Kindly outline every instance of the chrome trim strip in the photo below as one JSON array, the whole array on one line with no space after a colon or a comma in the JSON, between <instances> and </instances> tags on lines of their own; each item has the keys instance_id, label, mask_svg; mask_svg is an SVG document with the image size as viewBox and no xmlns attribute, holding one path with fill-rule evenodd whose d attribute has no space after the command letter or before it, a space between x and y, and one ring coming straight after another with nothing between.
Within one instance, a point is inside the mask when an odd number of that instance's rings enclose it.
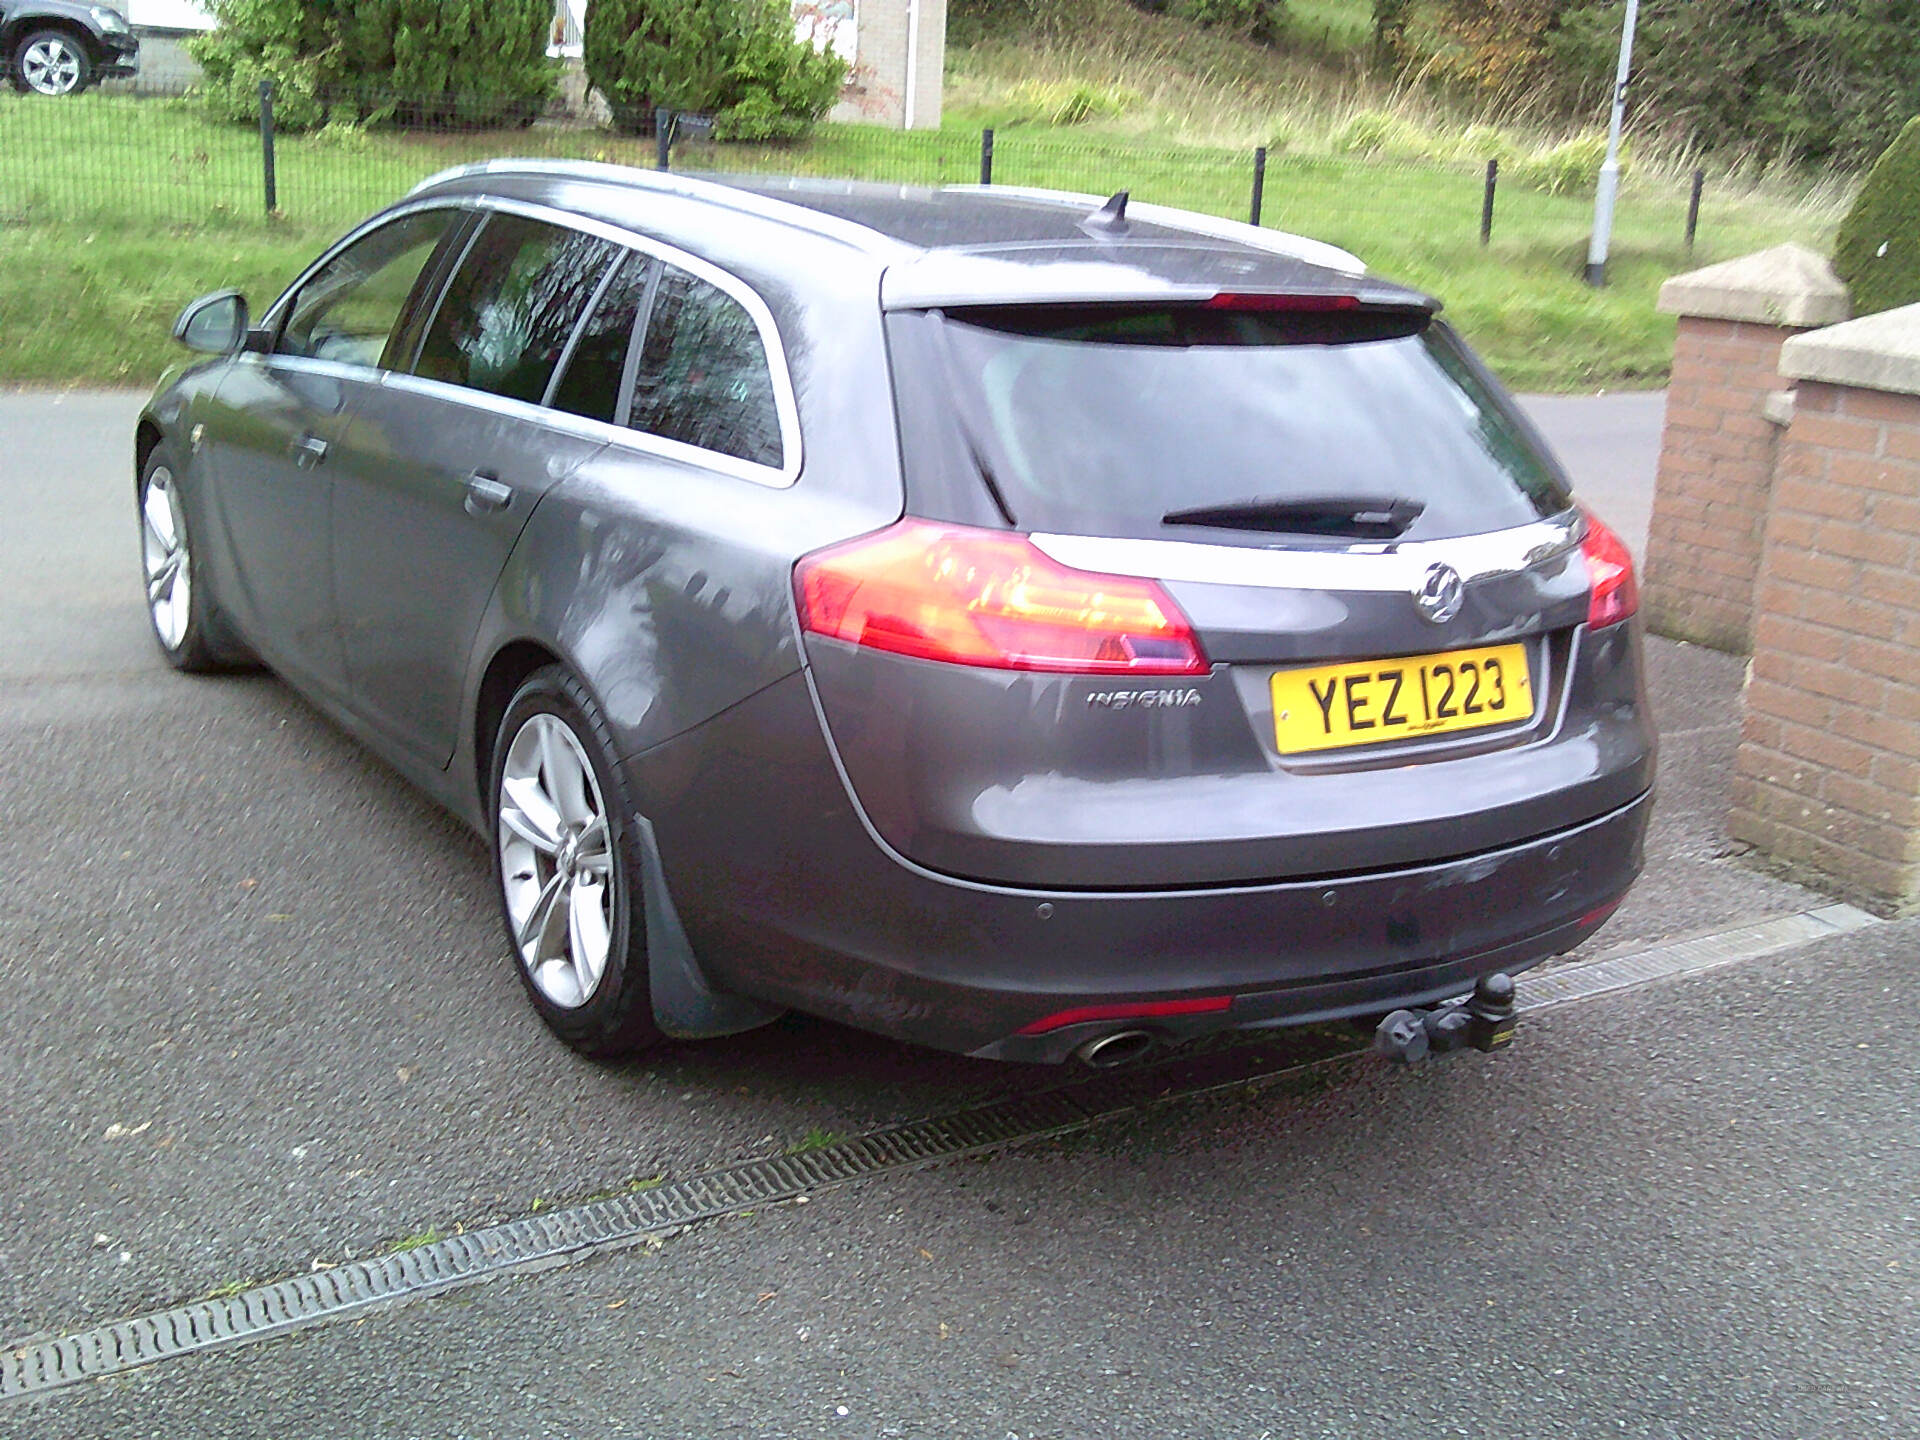
<instances>
[{"instance_id":1,"label":"chrome trim strip","mask_svg":"<svg viewBox=\"0 0 1920 1440\"><path fill-rule=\"evenodd\" d=\"M1333 245L1300 236L1177 208L1132 200L1127 207L1128 216L1194 234L1223 239L1356 276L1367 273L1366 264L1356 256ZM998 185L956 184L941 187L945 191L1012 196L1091 210L1104 206L1110 198L1041 188Z\"/></svg>"},{"instance_id":2,"label":"chrome trim strip","mask_svg":"<svg viewBox=\"0 0 1920 1440\"><path fill-rule=\"evenodd\" d=\"M261 329L270 322L276 334L291 300L313 275L350 245L374 230L418 211L437 208L458 211L475 209L478 197L461 196L426 199L409 203L403 202L387 208L352 228L298 274L261 316Z\"/></svg>"},{"instance_id":3,"label":"chrome trim strip","mask_svg":"<svg viewBox=\"0 0 1920 1440\"><path fill-rule=\"evenodd\" d=\"M1343 550L1244 546L1036 533L1029 536L1036 547L1059 563L1083 570L1169 581L1240 585L1274 589L1385 592L1413 592L1433 563L1450 564L1468 583L1520 571L1569 550L1579 542L1584 528L1576 510L1551 519L1486 534L1416 542L1356 545Z\"/></svg>"},{"instance_id":4,"label":"chrome trim strip","mask_svg":"<svg viewBox=\"0 0 1920 1440\"><path fill-rule=\"evenodd\" d=\"M680 442L477 391L370 367L338 366L343 378L410 382L433 388L426 393L549 423L590 427L587 435L772 488L788 488L797 481L804 460L796 396L779 329L770 310L749 285L711 263L665 243L614 224L541 205L490 196L464 196L457 199L429 198L393 207L352 230L307 268L267 313L274 317L311 275L349 245L377 227L422 209L447 208L513 213L601 238L679 267L712 284L742 305L758 329L771 374L782 441L783 463L778 469ZM274 355L275 363L302 358Z\"/></svg>"},{"instance_id":5,"label":"chrome trim strip","mask_svg":"<svg viewBox=\"0 0 1920 1440\"><path fill-rule=\"evenodd\" d=\"M674 458L703 457L698 464L775 488L784 488L796 482L802 465L802 446L796 398L780 332L771 312L759 295L745 282L709 262L673 246L610 223L532 203L489 196L478 200L482 209L514 214L606 239L672 264L715 286L742 306L757 327L771 375L782 442L782 465L776 469L725 454L634 431L662 452Z\"/></svg>"},{"instance_id":6,"label":"chrome trim strip","mask_svg":"<svg viewBox=\"0 0 1920 1440\"><path fill-rule=\"evenodd\" d=\"M412 392L567 432L587 440L624 448L770 488L788 488L794 480L768 467L678 441L527 402L440 381L394 372L356 371L357 378L377 382L387 388Z\"/></svg>"}]
</instances>

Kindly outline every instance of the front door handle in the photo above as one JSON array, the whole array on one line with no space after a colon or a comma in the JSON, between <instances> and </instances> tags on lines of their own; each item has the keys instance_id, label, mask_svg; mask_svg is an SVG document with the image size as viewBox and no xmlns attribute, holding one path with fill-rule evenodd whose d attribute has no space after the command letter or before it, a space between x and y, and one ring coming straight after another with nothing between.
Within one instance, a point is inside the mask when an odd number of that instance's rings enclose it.
<instances>
[{"instance_id":1,"label":"front door handle","mask_svg":"<svg viewBox=\"0 0 1920 1440\"><path fill-rule=\"evenodd\" d=\"M312 468L322 462L328 454L329 446L325 440L311 434L305 434L290 444L289 451L297 467L304 470Z\"/></svg>"},{"instance_id":2,"label":"front door handle","mask_svg":"<svg viewBox=\"0 0 1920 1440\"><path fill-rule=\"evenodd\" d=\"M467 479L464 507L469 514L476 516L504 511L511 503L514 493L512 488L493 477L476 471Z\"/></svg>"}]
</instances>

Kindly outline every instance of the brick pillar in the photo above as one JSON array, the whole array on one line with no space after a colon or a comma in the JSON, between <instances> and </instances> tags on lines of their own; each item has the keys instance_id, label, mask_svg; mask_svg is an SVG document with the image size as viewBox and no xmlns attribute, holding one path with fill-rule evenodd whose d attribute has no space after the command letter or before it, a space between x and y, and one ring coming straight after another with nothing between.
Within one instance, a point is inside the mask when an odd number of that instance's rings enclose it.
<instances>
[{"instance_id":1,"label":"brick pillar","mask_svg":"<svg viewBox=\"0 0 1920 1440\"><path fill-rule=\"evenodd\" d=\"M1787 245L1676 277L1663 284L1657 308L1679 318L1642 588L1647 624L1656 632L1741 654L1750 648L1753 592L1776 457L1780 393L1792 384L1778 369L1782 343L1807 329L1847 318L1847 293L1821 257L1799 246Z\"/></svg>"},{"instance_id":2,"label":"brick pillar","mask_svg":"<svg viewBox=\"0 0 1920 1440\"><path fill-rule=\"evenodd\" d=\"M1784 866L1885 912L1909 911L1920 899L1920 304L1801 336L1783 347L1782 371L1799 382L1766 527L1757 591L1754 649L1735 779L1730 831Z\"/></svg>"}]
</instances>

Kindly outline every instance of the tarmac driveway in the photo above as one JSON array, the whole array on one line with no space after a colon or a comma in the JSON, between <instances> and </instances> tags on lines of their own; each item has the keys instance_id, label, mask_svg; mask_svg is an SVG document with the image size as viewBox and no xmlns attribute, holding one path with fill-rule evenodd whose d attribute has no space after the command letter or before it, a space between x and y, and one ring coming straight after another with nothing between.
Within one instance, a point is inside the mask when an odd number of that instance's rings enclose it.
<instances>
[{"instance_id":1,"label":"tarmac driveway","mask_svg":"<svg viewBox=\"0 0 1920 1440\"><path fill-rule=\"evenodd\" d=\"M1262 1435L1432 1434L1885 1435L1917 1430L1915 1129L1913 926L1886 926L1811 953L1555 1014L1509 1054L1404 1074L1360 1058L1321 1069L1307 1088L1196 1102L1071 1140L850 1189L710 1225L646 1250L26 1402L0 1401L0 1435ZM0 1174L0 1342L54 1333L401 1243L1019 1091L1027 1072L918 1051L804 1019L609 1070L553 1043L526 1007L500 945L481 847L269 676L190 680L160 666L147 637L133 548L128 395L0 396L0 559L16 597L0 662ZM1821 903L1723 857L1718 835L1741 666L1712 653L1656 641L1651 672L1666 739L1649 875L1600 943L1643 942ZM1630 480L1625 439L1572 457L1583 490Z\"/></svg>"}]
</instances>

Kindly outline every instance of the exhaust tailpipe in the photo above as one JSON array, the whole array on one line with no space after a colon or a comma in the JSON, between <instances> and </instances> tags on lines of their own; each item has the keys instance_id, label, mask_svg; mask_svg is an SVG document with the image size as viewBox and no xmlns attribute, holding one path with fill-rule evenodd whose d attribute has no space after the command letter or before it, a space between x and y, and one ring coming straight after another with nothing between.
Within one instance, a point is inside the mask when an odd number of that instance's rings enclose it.
<instances>
[{"instance_id":1,"label":"exhaust tailpipe","mask_svg":"<svg viewBox=\"0 0 1920 1440\"><path fill-rule=\"evenodd\" d=\"M1074 1052L1074 1057L1089 1068L1100 1070L1114 1069L1141 1059L1157 1047L1158 1041L1152 1032L1135 1029L1112 1032L1087 1041Z\"/></svg>"}]
</instances>

